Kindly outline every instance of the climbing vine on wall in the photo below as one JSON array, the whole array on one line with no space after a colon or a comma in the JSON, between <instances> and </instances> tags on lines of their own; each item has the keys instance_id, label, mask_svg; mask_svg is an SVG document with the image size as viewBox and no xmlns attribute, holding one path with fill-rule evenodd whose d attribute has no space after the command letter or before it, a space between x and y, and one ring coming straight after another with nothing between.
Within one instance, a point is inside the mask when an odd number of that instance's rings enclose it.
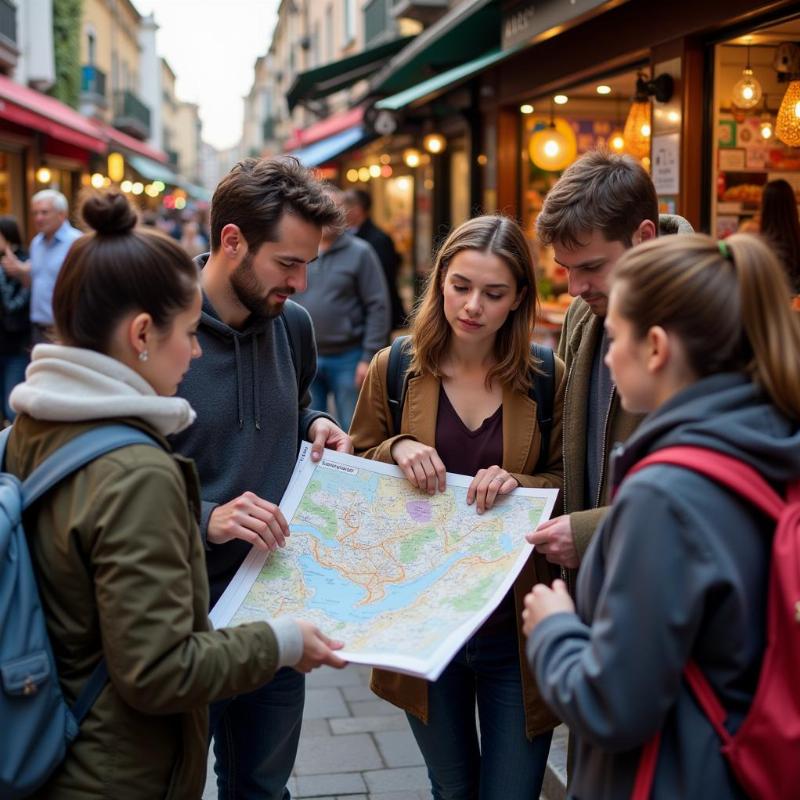
<instances>
[{"instance_id":1,"label":"climbing vine on wall","mask_svg":"<svg viewBox=\"0 0 800 800\"><path fill-rule=\"evenodd\" d=\"M83 0L53 0L53 20L56 81L50 93L58 99L75 108L79 105L81 74L80 65L80 35L83 4Z\"/></svg>"}]
</instances>

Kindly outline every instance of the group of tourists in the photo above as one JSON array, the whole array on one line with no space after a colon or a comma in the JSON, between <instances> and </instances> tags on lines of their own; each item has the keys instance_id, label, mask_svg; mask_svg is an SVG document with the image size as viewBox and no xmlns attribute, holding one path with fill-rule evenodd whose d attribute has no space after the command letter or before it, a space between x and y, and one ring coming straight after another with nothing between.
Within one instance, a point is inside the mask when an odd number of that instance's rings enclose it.
<instances>
[{"instance_id":1,"label":"group of tourists","mask_svg":"<svg viewBox=\"0 0 800 800\"><path fill-rule=\"evenodd\" d=\"M565 721L573 740L568 794L575 798L628 798L639 784L643 753L657 736L647 796L655 798L746 797L720 748L720 739L681 677L690 661L702 672L737 730L753 701L767 641L766 612L774 521L722 486L679 464L636 465L663 449L690 446L726 455L756 470L779 494L800 477L800 328L785 273L766 242L747 233L717 243L677 217L660 216L652 179L631 157L591 151L570 166L547 196L536 231L568 274L571 302L556 356L531 344L540 304L530 246L516 221L501 215L478 216L453 229L441 247L400 349L406 366L398 412L389 373L392 347L377 351L366 372L348 433L310 399L317 355L311 318L291 297L303 292L324 231L344 227L343 214L324 187L292 158L241 161L220 183L211 202L210 253L192 261L173 239L139 225L125 197L112 192L86 200L81 214L92 231L73 243L54 286L53 309L56 343L35 346L25 380L10 395L16 420L7 439L4 469L23 480L73 438L114 422L140 431L152 440L106 453L67 477L29 510L25 527L62 691L71 704L104 659L109 677L62 762L32 793L40 798L199 798L203 791L209 738L213 740L219 798L285 798L301 729L305 672L323 665L342 667L338 643L305 621L282 618L212 631L207 615L252 548L285 547L291 531L279 507L302 439L310 440L315 461L326 447L398 465L413 487L429 494L445 490L446 471L474 476L466 497L479 515L518 486L560 489L555 517L527 534L535 549L510 591L435 682L375 669L372 690L406 711L437 800L531 800L540 794L554 726Z\"/></svg>"}]
</instances>

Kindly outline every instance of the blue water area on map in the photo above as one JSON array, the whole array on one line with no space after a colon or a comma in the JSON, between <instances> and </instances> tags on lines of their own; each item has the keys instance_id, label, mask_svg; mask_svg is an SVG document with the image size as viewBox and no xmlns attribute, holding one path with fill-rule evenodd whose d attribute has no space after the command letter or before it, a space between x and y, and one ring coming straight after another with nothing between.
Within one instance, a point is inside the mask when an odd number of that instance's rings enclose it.
<instances>
[{"instance_id":1,"label":"blue water area on map","mask_svg":"<svg viewBox=\"0 0 800 800\"><path fill-rule=\"evenodd\" d=\"M344 577L335 569L323 567L310 556L302 556L299 560L307 585L313 592L313 597L309 603L309 607L323 610L334 618L350 621L369 621L377 614L401 609L409 605L427 588L446 572L461 556L456 554L436 569L412 581L387 587L386 594L379 602L363 606L357 605L366 599L368 591Z\"/></svg>"},{"instance_id":2,"label":"blue water area on map","mask_svg":"<svg viewBox=\"0 0 800 800\"><path fill-rule=\"evenodd\" d=\"M501 548L502 546L503 551L507 553L512 551L514 547L513 541L509 533L505 532L500 536L499 541Z\"/></svg>"},{"instance_id":3,"label":"blue water area on map","mask_svg":"<svg viewBox=\"0 0 800 800\"><path fill-rule=\"evenodd\" d=\"M293 524L289 527L292 534L302 533L309 534L318 540L327 547L331 549L336 549L340 548L340 544L338 540L325 536L316 528L307 524Z\"/></svg>"}]
</instances>

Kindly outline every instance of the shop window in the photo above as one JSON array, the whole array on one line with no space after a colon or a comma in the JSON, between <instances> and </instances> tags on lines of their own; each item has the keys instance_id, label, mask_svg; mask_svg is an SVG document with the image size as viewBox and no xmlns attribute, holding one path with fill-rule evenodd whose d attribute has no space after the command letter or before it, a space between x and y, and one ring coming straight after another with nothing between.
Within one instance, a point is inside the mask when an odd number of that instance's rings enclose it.
<instances>
[{"instance_id":1,"label":"shop window","mask_svg":"<svg viewBox=\"0 0 800 800\"><path fill-rule=\"evenodd\" d=\"M783 143L775 133L776 116L789 83L791 72L784 70L781 55L788 51L783 42L800 42L800 17L775 26L757 29L714 47L714 108L711 165L711 232L721 239L737 231L757 232L759 228L759 211L764 188L769 181L784 179L791 185L800 205L800 149Z\"/></svg>"}]
</instances>

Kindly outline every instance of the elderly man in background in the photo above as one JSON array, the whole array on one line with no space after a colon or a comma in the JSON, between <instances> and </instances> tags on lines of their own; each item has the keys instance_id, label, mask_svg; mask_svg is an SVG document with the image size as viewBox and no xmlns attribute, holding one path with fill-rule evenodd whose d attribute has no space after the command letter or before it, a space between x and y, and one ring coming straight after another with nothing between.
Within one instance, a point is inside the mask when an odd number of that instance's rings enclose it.
<instances>
[{"instance_id":1,"label":"elderly man in background","mask_svg":"<svg viewBox=\"0 0 800 800\"><path fill-rule=\"evenodd\" d=\"M34 224L38 232L30 245L30 260L26 262L15 259L4 267L8 275L31 289L30 312L32 327L32 341L34 345L51 341L53 337L52 295L56 280L71 245L82 233L68 222L68 202L65 196L56 190L47 189L34 194L31 205Z\"/></svg>"}]
</instances>

